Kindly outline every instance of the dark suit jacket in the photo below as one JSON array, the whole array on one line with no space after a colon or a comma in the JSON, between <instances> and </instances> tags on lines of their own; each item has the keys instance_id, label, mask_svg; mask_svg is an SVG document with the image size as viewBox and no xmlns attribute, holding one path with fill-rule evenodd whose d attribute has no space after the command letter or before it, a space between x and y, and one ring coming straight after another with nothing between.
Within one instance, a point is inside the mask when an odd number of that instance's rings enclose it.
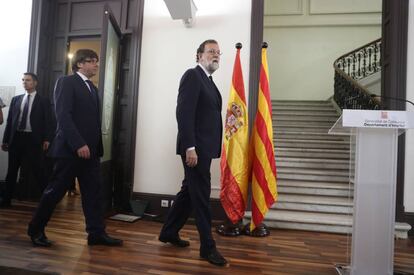
<instances>
[{"instance_id":1,"label":"dark suit jacket","mask_svg":"<svg viewBox=\"0 0 414 275\"><path fill-rule=\"evenodd\" d=\"M37 92L32 104L32 108L30 114L30 122L32 130L32 134L33 142L37 145L41 146L44 141L50 141L53 134L52 130L51 121L50 122L51 117L50 102L47 98L42 96ZM9 109L6 127L4 133L3 139L3 143L13 146L13 142L18 126L18 121L20 113L20 109L24 94L13 97Z\"/></svg>"},{"instance_id":2,"label":"dark suit jacket","mask_svg":"<svg viewBox=\"0 0 414 275\"><path fill-rule=\"evenodd\" d=\"M49 150L49 156L59 158L76 158L78 149L87 144L91 154L91 158L97 158L103 156L103 149L101 131L101 124L99 106L99 99L96 87L94 91L90 91L81 77L76 73L72 75L61 77L56 84L54 94L54 102L57 125L56 134Z\"/></svg>"},{"instance_id":3,"label":"dark suit jacket","mask_svg":"<svg viewBox=\"0 0 414 275\"><path fill-rule=\"evenodd\" d=\"M178 126L177 146L176 151L179 155L185 156L186 149L190 147L195 147L198 157L211 158L216 158L220 157L221 151L222 125L221 111L222 105L222 99L218 89L205 73L201 67L197 66L194 68L190 69L185 72L180 82L179 91L177 102L176 115Z\"/></svg>"}]
</instances>

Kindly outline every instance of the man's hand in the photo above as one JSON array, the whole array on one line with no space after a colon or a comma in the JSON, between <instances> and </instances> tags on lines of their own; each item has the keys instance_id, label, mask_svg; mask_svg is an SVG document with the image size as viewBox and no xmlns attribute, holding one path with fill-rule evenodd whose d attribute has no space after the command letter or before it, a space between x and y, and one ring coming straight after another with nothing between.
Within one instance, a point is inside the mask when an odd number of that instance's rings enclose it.
<instances>
[{"instance_id":1,"label":"man's hand","mask_svg":"<svg viewBox=\"0 0 414 275\"><path fill-rule=\"evenodd\" d=\"M191 167L195 167L197 165L198 157L195 149L191 149L186 151L186 162L187 166Z\"/></svg>"},{"instance_id":2,"label":"man's hand","mask_svg":"<svg viewBox=\"0 0 414 275\"><path fill-rule=\"evenodd\" d=\"M1 146L2 150L6 152L8 151L8 144L7 143L3 143Z\"/></svg>"},{"instance_id":3,"label":"man's hand","mask_svg":"<svg viewBox=\"0 0 414 275\"><path fill-rule=\"evenodd\" d=\"M44 141L42 147L43 151L47 151L49 147L50 143L48 141Z\"/></svg>"},{"instance_id":4,"label":"man's hand","mask_svg":"<svg viewBox=\"0 0 414 275\"><path fill-rule=\"evenodd\" d=\"M90 157L90 151L88 146L86 145L83 146L77 150L77 155L81 158L85 159L89 159Z\"/></svg>"}]
</instances>

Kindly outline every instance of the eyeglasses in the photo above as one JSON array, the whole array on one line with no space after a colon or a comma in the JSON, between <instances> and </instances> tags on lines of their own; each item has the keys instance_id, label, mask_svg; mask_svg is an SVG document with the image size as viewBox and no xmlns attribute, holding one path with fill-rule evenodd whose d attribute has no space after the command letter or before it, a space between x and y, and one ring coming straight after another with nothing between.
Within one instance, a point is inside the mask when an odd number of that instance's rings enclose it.
<instances>
[{"instance_id":1,"label":"eyeglasses","mask_svg":"<svg viewBox=\"0 0 414 275\"><path fill-rule=\"evenodd\" d=\"M99 61L96 59L85 59L84 61L85 63L98 64L99 66Z\"/></svg>"},{"instance_id":2,"label":"eyeglasses","mask_svg":"<svg viewBox=\"0 0 414 275\"><path fill-rule=\"evenodd\" d=\"M219 50L209 49L210 50L206 50L205 52L212 55L217 55L221 56L222 54L223 53Z\"/></svg>"}]
</instances>

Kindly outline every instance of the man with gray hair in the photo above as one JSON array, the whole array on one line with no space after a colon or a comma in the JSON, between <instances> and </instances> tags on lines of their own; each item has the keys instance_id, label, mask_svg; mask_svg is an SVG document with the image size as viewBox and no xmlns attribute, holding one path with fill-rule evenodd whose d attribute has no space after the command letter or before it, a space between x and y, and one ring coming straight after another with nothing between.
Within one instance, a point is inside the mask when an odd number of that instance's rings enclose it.
<instances>
[{"instance_id":1,"label":"man with gray hair","mask_svg":"<svg viewBox=\"0 0 414 275\"><path fill-rule=\"evenodd\" d=\"M178 130L176 153L181 156L185 176L180 190L177 194L160 234L159 238L160 242L169 243L178 247L188 247L190 242L183 240L179 237L179 232L186 222L192 211L194 209L197 229L200 237L200 257L215 265L224 266L227 262L217 250L211 231L211 213L209 202L211 190L210 173L211 159L219 158L221 153L222 121L221 115L222 101L220 93L213 81L212 74L218 69L221 54L218 43L214 40L206 40L197 48L196 59L198 65L194 68L187 70L181 78L177 102L176 115Z\"/></svg>"}]
</instances>

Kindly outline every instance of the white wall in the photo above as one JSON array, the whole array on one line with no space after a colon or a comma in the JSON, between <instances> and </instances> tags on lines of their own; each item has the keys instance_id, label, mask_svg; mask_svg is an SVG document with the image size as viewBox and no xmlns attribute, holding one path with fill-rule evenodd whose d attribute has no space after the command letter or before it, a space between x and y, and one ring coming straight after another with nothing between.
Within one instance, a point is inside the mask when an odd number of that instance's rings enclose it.
<instances>
[{"instance_id":1,"label":"white wall","mask_svg":"<svg viewBox=\"0 0 414 275\"><path fill-rule=\"evenodd\" d=\"M333 63L340 56L376 39L381 37L381 0L348 1L336 0L265 0L264 39L269 45L268 54L271 94L272 99L315 100L324 100L333 95L334 76Z\"/></svg>"},{"instance_id":2,"label":"white wall","mask_svg":"<svg viewBox=\"0 0 414 275\"><path fill-rule=\"evenodd\" d=\"M6 104L9 105L10 92L15 90L17 95L23 93L21 81L22 75L27 69L28 50L29 42L32 0L17 0L13 1L0 1L0 35L2 43L0 43L0 59L2 64L0 67L0 98L6 98ZM7 154L0 150L0 180L4 180L7 170ZM0 126L0 138L2 141L5 124ZM3 109L4 118L7 118L8 107Z\"/></svg>"},{"instance_id":3,"label":"white wall","mask_svg":"<svg viewBox=\"0 0 414 275\"><path fill-rule=\"evenodd\" d=\"M183 170L180 158L175 155L175 151L177 128L175 117L175 110L179 81L185 70L196 65L195 60L196 50L200 43L209 38L217 40L223 53L220 68L214 74L215 82L220 90L223 98L223 117L224 115L231 83L232 71L235 54L235 44L240 41L243 45L241 55L245 84L248 88L251 4L251 0L193 0L197 7L196 21L194 28L185 28L181 21L173 21L170 16L163 0L145 0L141 61L140 84L139 91L136 153L134 183L133 192L139 192L165 194L175 194L179 189L183 175ZM219 189L219 160L214 160L212 166L212 196L217 198Z\"/></svg>"},{"instance_id":4,"label":"white wall","mask_svg":"<svg viewBox=\"0 0 414 275\"><path fill-rule=\"evenodd\" d=\"M404 198L404 204L406 212L414 212L414 145L414 130L413 129L406 131L406 141L405 164L405 175ZM414 71L414 1L412 0L409 3L409 25L408 34L407 73L407 99L413 101L414 101L414 77L413 79ZM407 104L407 111L414 111L414 106Z\"/></svg>"},{"instance_id":5,"label":"white wall","mask_svg":"<svg viewBox=\"0 0 414 275\"><path fill-rule=\"evenodd\" d=\"M366 88L370 93L380 95L381 93L381 71L380 71L368 76L358 81L358 82Z\"/></svg>"}]
</instances>

